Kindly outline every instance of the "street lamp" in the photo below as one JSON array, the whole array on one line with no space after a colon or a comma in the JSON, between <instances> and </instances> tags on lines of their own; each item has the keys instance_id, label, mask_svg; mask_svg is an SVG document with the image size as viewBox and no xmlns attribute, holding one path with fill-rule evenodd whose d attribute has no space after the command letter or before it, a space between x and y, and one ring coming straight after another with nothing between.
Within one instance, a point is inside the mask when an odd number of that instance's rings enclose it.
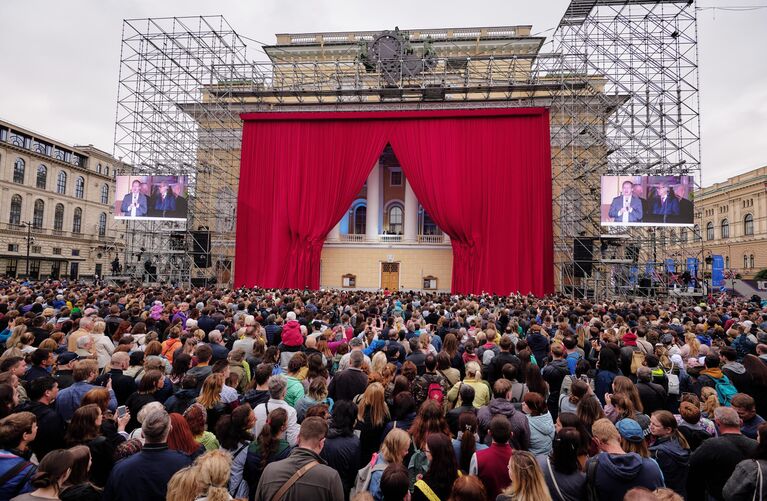
<instances>
[{"instance_id":1,"label":"street lamp","mask_svg":"<svg viewBox=\"0 0 767 501\"><path fill-rule=\"evenodd\" d=\"M28 281L29 279L30 251L32 242L33 244L33 239L31 235L32 223L28 221L21 222L21 225L27 227L27 234L26 239L27 244L26 246L25 273L25 277Z\"/></svg>"}]
</instances>

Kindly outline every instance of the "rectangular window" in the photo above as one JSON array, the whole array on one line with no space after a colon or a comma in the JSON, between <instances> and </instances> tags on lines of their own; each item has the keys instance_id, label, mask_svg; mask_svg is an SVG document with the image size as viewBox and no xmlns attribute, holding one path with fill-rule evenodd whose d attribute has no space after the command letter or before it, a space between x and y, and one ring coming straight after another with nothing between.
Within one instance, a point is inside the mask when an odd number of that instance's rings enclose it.
<instances>
[{"instance_id":1,"label":"rectangular window","mask_svg":"<svg viewBox=\"0 0 767 501\"><path fill-rule=\"evenodd\" d=\"M15 278L17 273L17 268L18 260L16 259L9 259L7 260L6 269L6 275L10 277Z\"/></svg>"},{"instance_id":2,"label":"rectangular window","mask_svg":"<svg viewBox=\"0 0 767 501\"><path fill-rule=\"evenodd\" d=\"M19 244L8 244L8 251L11 252L18 252L19 248Z\"/></svg>"},{"instance_id":3,"label":"rectangular window","mask_svg":"<svg viewBox=\"0 0 767 501\"><path fill-rule=\"evenodd\" d=\"M71 251L71 255L74 256L79 256L80 254L80 250L78 249L72 249Z\"/></svg>"},{"instance_id":4,"label":"rectangular window","mask_svg":"<svg viewBox=\"0 0 767 501\"><path fill-rule=\"evenodd\" d=\"M62 248L58 247L53 247L52 252L53 255L61 255L62 253Z\"/></svg>"},{"instance_id":5,"label":"rectangular window","mask_svg":"<svg viewBox=\"0 0 767 501\"><path fill-rule=\"evenodd\" d=\"M402 186L402 172L398 170L394 170L390 171L390 186Z\"/></svg>"},{"instance_id":6,"label":"rectangular window","mask_svg":"<svg viewBox=\"0 0 767 501\"><path fill-rule=\"evenodd\" d=\"M41 252L41 246L37 245L33 245L32 247L31 245L31 253L40 254Z\"/></svg>"}]
</instances>

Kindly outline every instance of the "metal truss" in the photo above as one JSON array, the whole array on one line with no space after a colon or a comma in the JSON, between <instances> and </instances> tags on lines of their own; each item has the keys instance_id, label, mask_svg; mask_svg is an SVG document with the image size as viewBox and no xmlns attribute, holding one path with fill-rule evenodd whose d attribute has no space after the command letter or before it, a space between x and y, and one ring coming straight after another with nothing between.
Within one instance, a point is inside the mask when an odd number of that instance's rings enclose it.
<instances>
[{"instance_id":1,"label":"metal truss","mask_svg":"<svg viewBox=\"0 0 767 501\"><path fill-rule=\"evenodd\" d=\"M203 227L211 230L213 270L195 268L191 243L182 257L160 259L170 270L159 279L213 278L219 282L228 282L234 253L234 226L241 137L241 111L282 111L395 110L539 106L550 107L556 276L562 291L605 297L628 293L624 283L631 267L651 265L651 273L663 280L655 264L667 257L697 256L684 245L701 247L689 230L686 244L662 230L621 232L620 248L610 245L604 259L595 248L595 270L590 279L575 278L572 241L576 236L600 236L600 176L604 174L660 175L689 174L700 180L700 159L696 19L694 2L652 1L573 0L550 41L541 49L542 39L530 37L514 41L515 50L460 55L430 51L420 65L409 59L407 69L399 72L393 62L362 59L354 44L372 37L369 33L358 36L342 56L309 60L283 56L271 46L269 62L248 61L244 40L220 17L126 20L124 26L115 143L116 156L132 166L131 173L190 175L193 199L186 233ZM139 264L135 256L142 246L154 256L174 255L162 239L140 238L126 249L126 263ZM625 248L639 248L639 256L625 264ZM408 40L416 51L429 41L420 36ZM141 234L157 233L156 225L133 230ZM175 270L189 265L191 271Z\"/></svg>"}]
</instances>

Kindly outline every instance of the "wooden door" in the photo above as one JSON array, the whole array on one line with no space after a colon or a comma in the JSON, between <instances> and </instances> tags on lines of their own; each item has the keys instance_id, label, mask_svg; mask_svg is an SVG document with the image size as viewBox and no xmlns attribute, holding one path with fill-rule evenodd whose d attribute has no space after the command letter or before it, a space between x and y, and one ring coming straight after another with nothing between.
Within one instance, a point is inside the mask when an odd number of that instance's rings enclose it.
<instances>
[{"instance_id":1,"label":"wooden door","mask_svg":"<svg viewBox=\"0 0 767 501\"><path fill-rule=\"evenodd\" d=\"M399 263L390 263L382 263L381 282L381 289L387 289L391 291L397 291L399 288Z\"/></svg>"}]
</instances>

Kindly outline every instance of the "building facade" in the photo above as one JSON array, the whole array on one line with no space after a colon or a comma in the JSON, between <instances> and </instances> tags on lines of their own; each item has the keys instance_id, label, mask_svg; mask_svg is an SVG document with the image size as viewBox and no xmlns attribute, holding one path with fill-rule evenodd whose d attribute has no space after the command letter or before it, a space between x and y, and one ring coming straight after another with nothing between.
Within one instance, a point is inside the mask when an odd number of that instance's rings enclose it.
<instances>
[{"instance_id":1,"label":"building facade","mask_svg":"<svg viewBox=\"0 0 767 501\"><path fill-rule=\"evenodd\" d=\"M695 226L692 232L693 242L699 243L705 258L710 255L723 255L725 262L725 268L745 278L752 278L755 273L767 266L767 167L761 167L704 188L695 193ZM673 233L671 237L673 243L675 237Z\"/></svg>"},{"instance_id":2,"label":"building facade","mask_svg":"<svg viewBox=\"0 0 767 501\"><path fill-rule=\"evenodd\" d=\"M108 274L111 262L122 247L121 238L121 226L113 220L112 205L114 194L114 176L119 162L110 155L92 146L70 146L8 122L0 121L0 241L0 274L13 277L28 276L33 279L58 278L85 279Z\"/></svg>"}]
</instances>

